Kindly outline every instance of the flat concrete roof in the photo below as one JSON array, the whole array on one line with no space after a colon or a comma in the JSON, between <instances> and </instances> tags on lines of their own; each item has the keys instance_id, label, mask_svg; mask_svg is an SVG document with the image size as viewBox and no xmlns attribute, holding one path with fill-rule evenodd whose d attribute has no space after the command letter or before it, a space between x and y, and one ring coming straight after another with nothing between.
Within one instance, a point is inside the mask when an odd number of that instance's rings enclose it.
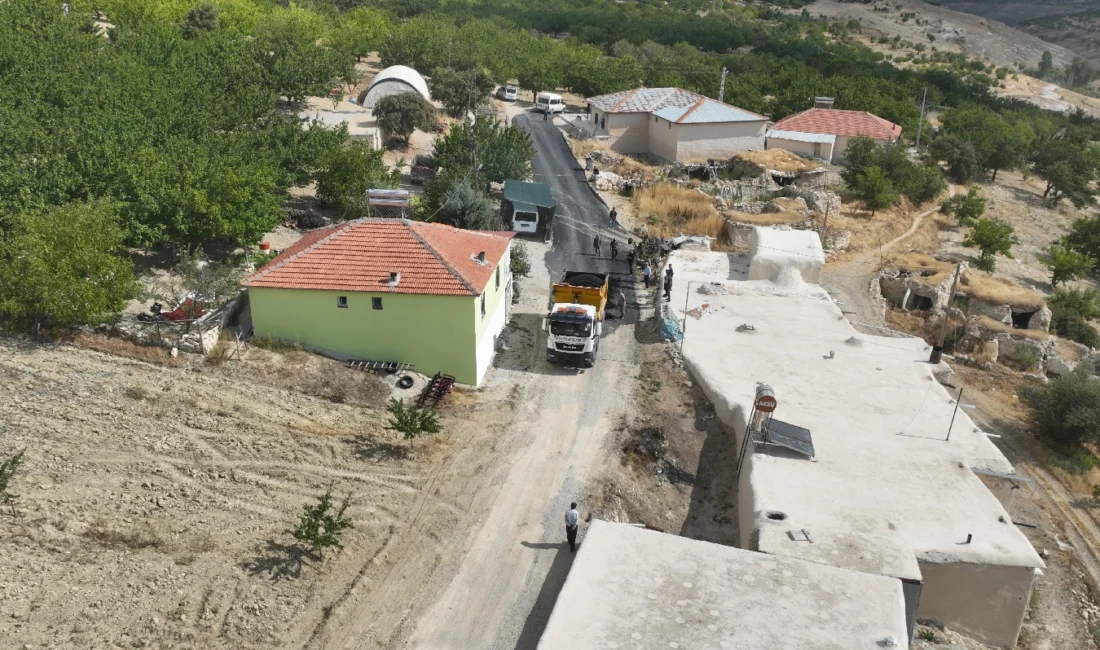
<instances>
[{"instance_id":1,"label":"flat concrete roof","mask_svg":"<svg viewBox=\"0 0 1100 650\"><path fill-rule=\"evenodd\" d=\"M677 251L672 256L677 278L670 305L681 320L686 297L689 310L710 303L700 318L688 320L684 345L685 362L715 404L719 416L742 436L759 381L773 387L778 404L773 417L810 430L817 457L813 459L776 447L758 448L746 465L747 478L741 477L741 532L758 530L757 548L762 551L902 578L920 579L918 562L963 562L1032 567L1045 566L1025 536L1012 524L1010 516L970 468L1012 473L1012 465L960 407L949 440L945 441L955 405L952 395L934 379L928 360L930 349L921 339L870 336L857 331L822 287L798 282L747 281L748 261L744 255L713 252ZM792 541L788 532L807 529L814 543ZM743 323L754 327L752 331L737 331Z\"/></svg>"},{"instance_id":2,"label":"flat concrete roof","mask_svg":"<svg viewBox=\"0 0 1100 650\"><path fill-rule=\"evenodd\" d=\"M648 530L636 526L594 520L589 527L538 646L539 650L667 649L794 650L876 650L887 636L892 636L897 650L908 648L903 593L899 580L781 557L777 557Z\"/></svg>"}]
</instances>

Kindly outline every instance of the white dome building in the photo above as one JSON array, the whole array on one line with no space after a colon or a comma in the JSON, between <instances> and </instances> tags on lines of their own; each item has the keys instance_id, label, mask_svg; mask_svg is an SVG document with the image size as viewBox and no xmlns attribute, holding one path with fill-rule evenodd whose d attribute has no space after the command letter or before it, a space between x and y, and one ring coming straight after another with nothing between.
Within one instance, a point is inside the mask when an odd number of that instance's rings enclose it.
<instances>
[{"instance_id":1,"label":"white dome building","mask_svg":"<svg viewBox=\"0 0 1100 650\"><path fill-rule=\"evenodd\" d=\"M431 101L429 90L424 78L414 69L401 65L397 65L386 68L377 74L368 88L359 98L359 104L365 108L372 109L380 99L386 96L409 92L417 92L427 100Z\"/></svg>"}]
</instances>

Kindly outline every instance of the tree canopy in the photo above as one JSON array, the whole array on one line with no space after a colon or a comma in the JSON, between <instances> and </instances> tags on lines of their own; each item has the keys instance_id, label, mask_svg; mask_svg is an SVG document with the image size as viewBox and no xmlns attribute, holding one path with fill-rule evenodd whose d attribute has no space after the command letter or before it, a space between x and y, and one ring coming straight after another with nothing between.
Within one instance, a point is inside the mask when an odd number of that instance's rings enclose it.
<instances>
[{"instance_id":1,"label":"tree canopy","mask_svg":"<svg viewBox=\"0 0 1100 650\"><path fill-rule=\"evenodd\" d=\"M436 113L435 107L417 92L403 92L382 97L376 104L373 112L379 124L388 136L407 143L409 138L415 130L430 132L435 126Z\"/></svg>"}]
</instances>

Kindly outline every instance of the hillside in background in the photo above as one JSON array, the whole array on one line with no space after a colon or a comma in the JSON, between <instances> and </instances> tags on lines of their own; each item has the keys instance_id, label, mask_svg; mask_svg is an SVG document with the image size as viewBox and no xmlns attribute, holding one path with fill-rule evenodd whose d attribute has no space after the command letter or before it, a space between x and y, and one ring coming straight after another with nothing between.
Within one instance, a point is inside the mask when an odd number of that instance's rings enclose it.
<instances>
[{"instance_id":1,"label":"hillside in background","mask_svg":"<svg viewBox=\"0 0 1100 650\"><path fill-rule=\"evenodd\" d=\"M1041 0L1033 2L1003 2L999 0L940 0L940 4L955 10L1002 22L1051 43L1065 47L1086 59L1100 64L1100 9L1095 0Z\"/></svg>"}]
</instances>

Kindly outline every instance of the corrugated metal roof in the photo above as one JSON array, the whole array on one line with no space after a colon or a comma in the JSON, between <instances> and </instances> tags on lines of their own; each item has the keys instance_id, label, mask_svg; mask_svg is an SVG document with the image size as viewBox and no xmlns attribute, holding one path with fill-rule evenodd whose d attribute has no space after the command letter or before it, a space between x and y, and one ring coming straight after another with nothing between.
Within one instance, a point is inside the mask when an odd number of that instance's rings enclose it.
<instances>
[{"instance_id":1,"label":"corrugated metal roof","mask_svg":"<svg viewBox=\"0 0 1100 650\"><path fill-rule=\"evenodd\" d=\"M811 133L773 129L767 132L766 137L789 140L800 142L831 144L835 144L836 135L828 134Z\"/></svg>"},{"instance_id":2,"label":"corrugated metal roof","mask_svg":"<svg viewBox=\"0 0 1100 650\"><path fill-rule=\"evenodd\" d=\"M509 179L505 181L503 191L504 198L515 203L526 203L544 207L553 207L554 203L550 189L547 185Z\"/></svg>"},{"instance_id":3,"label":"corrugated metal roof","mask_svg":"<svg viewBox=\"0 0 1100 650\"><path fill-rule=\"evenodd\" d=\"M587 102L598 110L611 113L651 113L669 121L687 124L699 123L762 121L769 118L706 97L696 93L677 88L640 88L588 98Z\"/></svg>"}]
</instances>

